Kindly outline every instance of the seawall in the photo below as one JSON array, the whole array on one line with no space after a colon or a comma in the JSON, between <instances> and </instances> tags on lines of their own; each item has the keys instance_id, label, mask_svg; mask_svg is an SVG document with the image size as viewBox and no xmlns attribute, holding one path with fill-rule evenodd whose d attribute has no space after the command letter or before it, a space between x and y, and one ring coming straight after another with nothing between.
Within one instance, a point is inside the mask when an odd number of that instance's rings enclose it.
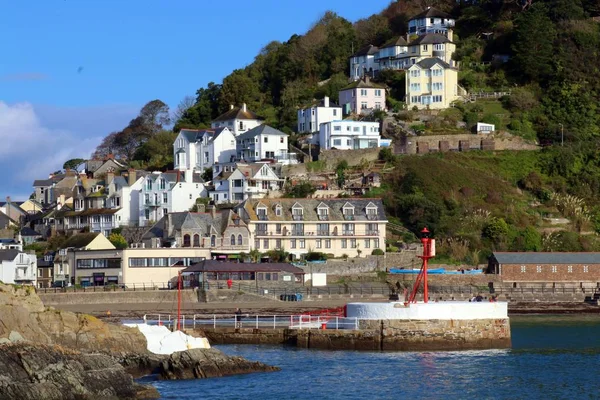
<instances>
[{"instance_id":1,"label":"seawall","mask_svg":"<svg viewBox=\"0 0 600 400\"><path fill-rule=\"evenodd\" d=\"M38 294L43 303L48 306L86 304L124 304L147 303L162 303L169 304L173 302L177 302L177 290L154 290L152 291L119 291L85 292L53 293L40 293ZM198 303L198 295L196 291L192 290L182 290L181 294L183 303Z\"/></svg>"}]
</instances>

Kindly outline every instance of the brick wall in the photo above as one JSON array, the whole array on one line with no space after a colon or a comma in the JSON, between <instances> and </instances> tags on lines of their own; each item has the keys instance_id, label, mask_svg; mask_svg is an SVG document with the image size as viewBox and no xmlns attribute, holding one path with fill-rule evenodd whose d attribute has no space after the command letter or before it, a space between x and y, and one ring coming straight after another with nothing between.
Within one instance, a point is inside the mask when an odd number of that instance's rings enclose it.
<instances>
[{"instance_id":1,"label":"brick wall","mask_svg":"<svg viewBox=\"0 0 600 400\"><path fill-rule=\"evenodd\" d=\"M575 264L571 265L561 264L554 265L550 264L542 264L538 265L532 264L522 265L518 264L502 264L500 275L503 281L514 282L591 282L600 281L600 264L589 264L591 265Z\"/></svg>"}]
</instances>

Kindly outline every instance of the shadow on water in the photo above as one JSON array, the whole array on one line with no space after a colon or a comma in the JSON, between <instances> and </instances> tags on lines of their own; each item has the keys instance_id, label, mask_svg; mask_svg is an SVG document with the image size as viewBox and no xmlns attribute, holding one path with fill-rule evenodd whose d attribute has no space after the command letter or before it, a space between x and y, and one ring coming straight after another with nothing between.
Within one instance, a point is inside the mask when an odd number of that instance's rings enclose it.
<instances>
[{"instance_id":1,"label":"shadow on water","mask_svg":"<svg viewBox=\"0 0 600 400\"><path fill-rule=\"evenodd\" d=\"M599 386L595 372L600 361L600 317L586 316L542 316L520 316L511 318L513 349L505 350L426 352L368 352L311 350L273 346L239 345L216 346L227 353L279 366L283 369L278 372L235 376L223 378L189 381L153 382L164 398L177 399L213 398L218 399L244 399L248 398L267 399L388 399L392 398L465 399L597 399Z\"/></svg>"}]
</instances>

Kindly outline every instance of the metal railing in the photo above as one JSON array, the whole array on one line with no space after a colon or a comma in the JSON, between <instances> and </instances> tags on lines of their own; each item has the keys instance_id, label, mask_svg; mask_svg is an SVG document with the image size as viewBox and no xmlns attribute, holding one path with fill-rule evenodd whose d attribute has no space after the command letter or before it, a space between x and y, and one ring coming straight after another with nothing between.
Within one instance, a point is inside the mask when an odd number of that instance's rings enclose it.
<instances>
[{"instance_id":1,"label":"metal railing","mask_svg":"<svg viewBox=\"0 0 600 400\"><path fill-rule=\"evenodd\" d=\"M196 314L192 315L180 315L180 329L201 329L234 328L261 329L330 329L334 330L349 329L355 330L359 328L359 323L357 318L349 318L341 316L315 315L306 314L296 315L254 315L244 314L240 315L230 314ZM151 325L162 325L171 328L177 324L177 316L168 314L145 314L143 317L143 323Z\"/></svg>"}]
</instances>

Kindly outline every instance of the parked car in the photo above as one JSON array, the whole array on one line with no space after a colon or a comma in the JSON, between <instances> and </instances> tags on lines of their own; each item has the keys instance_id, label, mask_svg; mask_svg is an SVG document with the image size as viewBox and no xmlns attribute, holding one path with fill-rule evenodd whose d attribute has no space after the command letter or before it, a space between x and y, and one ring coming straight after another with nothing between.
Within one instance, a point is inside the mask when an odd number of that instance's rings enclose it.
<instances>
[{"instance_id":1,"label":"parked car","mask_svg":"<svg viewBox=\"0 0 600 400\"><path fill-rule=\"evenodd\" d=\"M68 286L67 282L63 280L59 281L56 281L52 283L52 287L55 288L64 288Z\"/></svg>"}]
</instances>

